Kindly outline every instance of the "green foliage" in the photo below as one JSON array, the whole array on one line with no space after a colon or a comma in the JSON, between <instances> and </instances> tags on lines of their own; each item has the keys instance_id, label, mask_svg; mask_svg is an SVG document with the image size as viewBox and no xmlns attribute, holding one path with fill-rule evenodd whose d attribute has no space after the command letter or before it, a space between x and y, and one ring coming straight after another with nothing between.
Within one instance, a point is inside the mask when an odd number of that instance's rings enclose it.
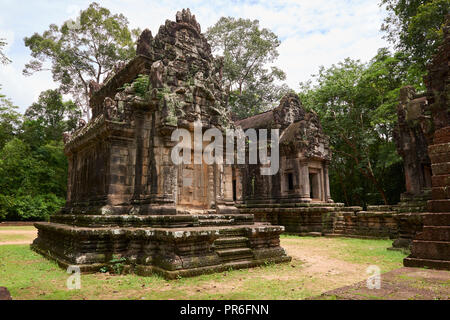
<instances>
[{"instance_id":1,"label":"green foliage","mask_svg":"<svg viewBox=\"0 0 450 320\"><path fill-rule=\"evenodd\" d=\"M149 76L147 75L140 74L135 80L132 85L134 90L136 94L142 98L145 98L148 93L150 84Z\"/></svg>"},{"instance_id":2,"label":"green foliage","mask_svg":"<svg viewBox=\"0 0 450 320\"><path fill-rule=\"evenodd\" d=\"M406 54L410 59L410 63L415 69L419 69L423 72L427 63L435 52L437 48L442 41L442 28L445 21L445 16L450 13L450 0L381 0L380 6L386 6L388 14L381 29L386 32L386 36L389 41L395 45L397 50Z\"/></svg>"},{"instance_id":3,"label":"green foliage","mask_svg":"<svg viewBox=\"0 0 450 320\"><path fill-rule=\"evenodd\" d=\"M110 272L114 274L122 274L122 273L124 270L126 261L127 261L126 257L112 257L114 258L109 261L109 265L100 268L100 272L105 273Z\"/></svg>"},{"instance_id":4,"label":"green foliage","mask_svg":"<svg viewBox=\"0 0 450 320\"><path fill-rule=\"evenodd\" d=\"M25 119L22 136L27 138L28 142L37 141L33 139L39 139L44 142L54 140L58 141L62 139L62 133L69 131L73 131L77 126L78 121L81 117L81 113L76 105L72 101L64 102L61 94L56 90L48 90L41 93L37 102L32 104L26 111L24 115Z\"/></svg>"},{"instance_id":5,"label":"green foliage","mask_svg":"<svg viewBox=\"0 0 450 320\"><path fill-rule=\"evenodd\" d=\"M123 272L126 260L128 260L124 257L120 257L122 258L115 258L110 261L111 265L111 270L112 268L113 273L117 274L121 274Z\"/></svg>"},{"instance_id":6,"label":"green foliage","mask_svg":"<svg viewBox=\"0 0 450 320\"><path fill-rule=\"evenodd\" d=\"M325 133L330 137L330 143L333 153L333 157L330 166L330 182L332 194L335 201L343 202L349 205L363 205L381 203L397 203L403 188L404 175L398 174L391 174L401 169L401 158L397 155L393 137L393 131L397 120L396 109L398 102L398 92L403 83L407 73L399 56L391 54L387 49L380 49L377 55L367 64L363 64L358 61L347 59L327 69L322 67L315 77L316 83L302 83L300 95L305 107L318 113Z\"/></svg>"},{"instance_id":7,"label":"green foliage","mask_svg":"<svg viewBox=\"0 0 450 320\"><path fill-rule=\"evenodd\" d=\"M258 20L253 20L229 17L222 17L216 24L207 30L206 36L214 51L224 55L223 79L228 92L228 102L233 113L239 118L243 118L266 110L271 107L290 89L286 86L276 85L277 80L283 80L287 77L283 71L273 66L267 69L267 65L274 62L278 56L279 39L273 32L265 28L260 28Z\"/></svg>"},{"instance_id":8,"label":"green foliage","mask_svg":"<svg viewBox=\"0 0 450 320\"><path fill-rule=\"evenodd\" d=\"M67 160L63 152L63 146L62 142L51 142L47 144L39 146L35 146L36 150L32 151L30 146L18 138L14 138L6 143L0 151L0 219L15 220L44 220L48 219L49 215L55 212L64 205L66 192L67 174Z\"/></svg>"},{"instance_id":9,"label":"green foliage","mask_svg":"<svg viewBox=\"0 0 450 320\"><path fill-rule=\"evenodd\" d=\"M41 34L36 33L30 37L25 37L25 44L31 51L32 60L25 66L24 74L28 75L48 68L43 64L48 62L53 75L53 79L60 84L60 90L65 94L71 94L77 105L81 106L85 115L89 114L88 102L89 92L89 81L93 80L99 83L113 70L116 64L127 61L135 55L135 44L136 30L128 30L128 20L121 14L112 14L108 9L101 7L93 1L86 10L81 11L76 23L67 22L60 26L53 24Z\"/></svg>"},{"instance_id":10,"label":"green foliage","mask_svg":"<svg viewBox=\"0 0 450 320\"><path fill-rule=\"evenodd\" d=\"M28 195L16 196L9 196L0 194L0 219L5 219L15 221L36 221L41 220L48 221L50 216L60 209L64 205L65 201L63 198L60 198L53 194L49 194L33 196Z\"/></svg>"},{"instance_id":11,"label":"green foliage","mask_svg":"<svg viewBox=\"0 0 450 320\"><path fill-rule=\"evenodd\" d=\"M12 102L3 95L0 94L0 150L4 146L6 142L12 139L18 132L21 122L21 115L16 111L18 107L14 106Z\"/></svg>"},{"instance_id":12,"label":"green foliage","mask_svg":"<svg viewBox=\"0 0 450 320\"><path fill-rule=\"evenodd\" d=\"M66 190L67 174L67 161L64 155L62 142L52 142L48 144L40 146L33 151L30 146L18 138L14 138L7 143L0 151L0 188L2 194L11 195L33 195L52 193L64 198Z\"/></svg>"}]
</instances>

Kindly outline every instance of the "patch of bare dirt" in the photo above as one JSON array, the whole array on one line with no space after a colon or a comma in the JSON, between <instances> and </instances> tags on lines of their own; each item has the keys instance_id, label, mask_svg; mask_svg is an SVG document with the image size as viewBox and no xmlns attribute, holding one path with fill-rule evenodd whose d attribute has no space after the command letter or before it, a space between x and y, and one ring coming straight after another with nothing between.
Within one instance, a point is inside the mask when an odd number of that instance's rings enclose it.
<instances>
[{"instance_id":1,"label":"patch of bare dirt","mask_svg":"<svg viewBox=\"0 0 450 320\"><path fill-rule=\"evenodd\" d=\"M377 299L390 300L407 300L411 299L418 300L450 300L450 271L429 270L414 268L407 268L403 267L381 275L380 289L368 289L366 281L362 281L353 285L326 292L318 298L323 299L332 298L350 300L373 300Z\"/></svg>"},{"instance_id":2,"label":"patch of bare dirt","mask_svg":"<svg viewBox=\"0 0 450 320\"><path fill-rule=\"evenodd\" d=\"M32 240L28 240L26 241L8 241L0 242L0 246L5 245L23 245L30 244L34 241Z\"/></svg>"},{"instance_id":3,"label":"patch of bare dirt","mask_svg":"<svg viewBox=\"0 0 450 320\"><path fill-rule=\"evenodd\" d=\"M0 228L0 235L37 235L37 230L1 230Z\"/></svg>"},{"instance_id":4,"label":"patch of bare dirt","mask_svg":"<svg viewBox=\"0 0 450 320\"><path fill-rule=\"evenodd\" d=\"M0 229L0 245L18 245L31 244L33 241L37 236L37 230L10 230ZM22 239L12 240L8 240L6 239L2 241L1 238L2 236L23 236L23 238L21 237Z\"/></svg>"},{"instance_id":5,"label":"patch of bare dirt","mask_svg":"<svg viewBox=\"0 0 450 320\"><path fill-rule=\"evenodd\" d=\"M300 271L306 275L311 275L315 277L319 277L322 280L327 280L331 277L338 279L340 283L345 283L349 284L357 282L367 277L366 270L367 266L355 263L348 262L331 257L330 248L312 247L307 245L303 245L296 240L286 239L282 239L282 245L293 259L293 261L298 260L304 262Z\"/></svg>"}]
</instances>

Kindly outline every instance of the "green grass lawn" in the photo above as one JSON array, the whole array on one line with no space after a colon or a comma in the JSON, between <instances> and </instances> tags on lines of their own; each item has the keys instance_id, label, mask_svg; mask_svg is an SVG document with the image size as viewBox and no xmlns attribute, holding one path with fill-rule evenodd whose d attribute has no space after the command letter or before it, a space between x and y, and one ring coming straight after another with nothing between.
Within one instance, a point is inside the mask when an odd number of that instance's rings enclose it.
<instances>
[{"instance_id":1,"label":"green grass lawn","mask_svg":"<svg viewBox=\"0 0 450 320\"><path fill-rule=\"evenodd\" d=\"M401 267L404 254L386 250L392 243L388 240L369 240L334 238L315 238L288 236L282 236L282 245L293 258L292 262L287 264L271 265L250 269L229 271L215 274L169 281L155 275L150 277L141 277L134 275L113 275L101 273L81 276L81 290L67 290L66 285L68 274L54 263L31 251L28 245L0 245L0 286L8 287L14 299L222 299L303 299L319 295L323 292L360 281L366 277L365 271L368 265L377 264L385 272Z\"/></svg>"}]
</instances>

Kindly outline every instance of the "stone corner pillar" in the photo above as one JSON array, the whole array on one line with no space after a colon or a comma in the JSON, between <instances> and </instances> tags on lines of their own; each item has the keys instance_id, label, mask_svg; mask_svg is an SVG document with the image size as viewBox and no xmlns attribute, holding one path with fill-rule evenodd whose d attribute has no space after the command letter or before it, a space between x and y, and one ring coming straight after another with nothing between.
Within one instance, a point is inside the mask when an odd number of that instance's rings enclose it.
<instances>
[{"instance_id":1,"label":"stone corner pillar","mask_svg":"<svg viewBox=\"0 0 450 320\"><path fill-rule=\"evenodd\" d=\"M301 200L307 202L311 202L311 193L310 189L309 170L308 163L307 161L304 161L300 162L299 178L300 194Z\"/></svg>"}]
</instances>

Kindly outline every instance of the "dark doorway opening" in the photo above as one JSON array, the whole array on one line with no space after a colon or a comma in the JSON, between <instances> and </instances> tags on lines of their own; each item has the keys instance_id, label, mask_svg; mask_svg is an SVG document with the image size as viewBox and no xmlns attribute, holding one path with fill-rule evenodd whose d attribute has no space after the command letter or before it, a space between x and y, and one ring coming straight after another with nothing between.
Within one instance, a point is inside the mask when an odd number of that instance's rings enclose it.
<instances>
[{"instance_id":1,"label":"dark doorway opening","mask_svg":"<svg viewBox=\"0 0 450 320\"><path fill-rule=\"evenodd\" d=\"M288 190L290 191L294 190L294 184L293 177L293 173L289 173L287 174Z\"/></svg>"},{"instance_id":2,"label":"dark doorway opening","mask_svg":"<svg viewBox=\"0 0 450 320\"><path fill-rule=\"evenodd\" d=\"M317 195L315 194L314 181L314 174L309 174L310 191L310 197L311 199L315 199Z\"/></svg>"}]
</instances>

